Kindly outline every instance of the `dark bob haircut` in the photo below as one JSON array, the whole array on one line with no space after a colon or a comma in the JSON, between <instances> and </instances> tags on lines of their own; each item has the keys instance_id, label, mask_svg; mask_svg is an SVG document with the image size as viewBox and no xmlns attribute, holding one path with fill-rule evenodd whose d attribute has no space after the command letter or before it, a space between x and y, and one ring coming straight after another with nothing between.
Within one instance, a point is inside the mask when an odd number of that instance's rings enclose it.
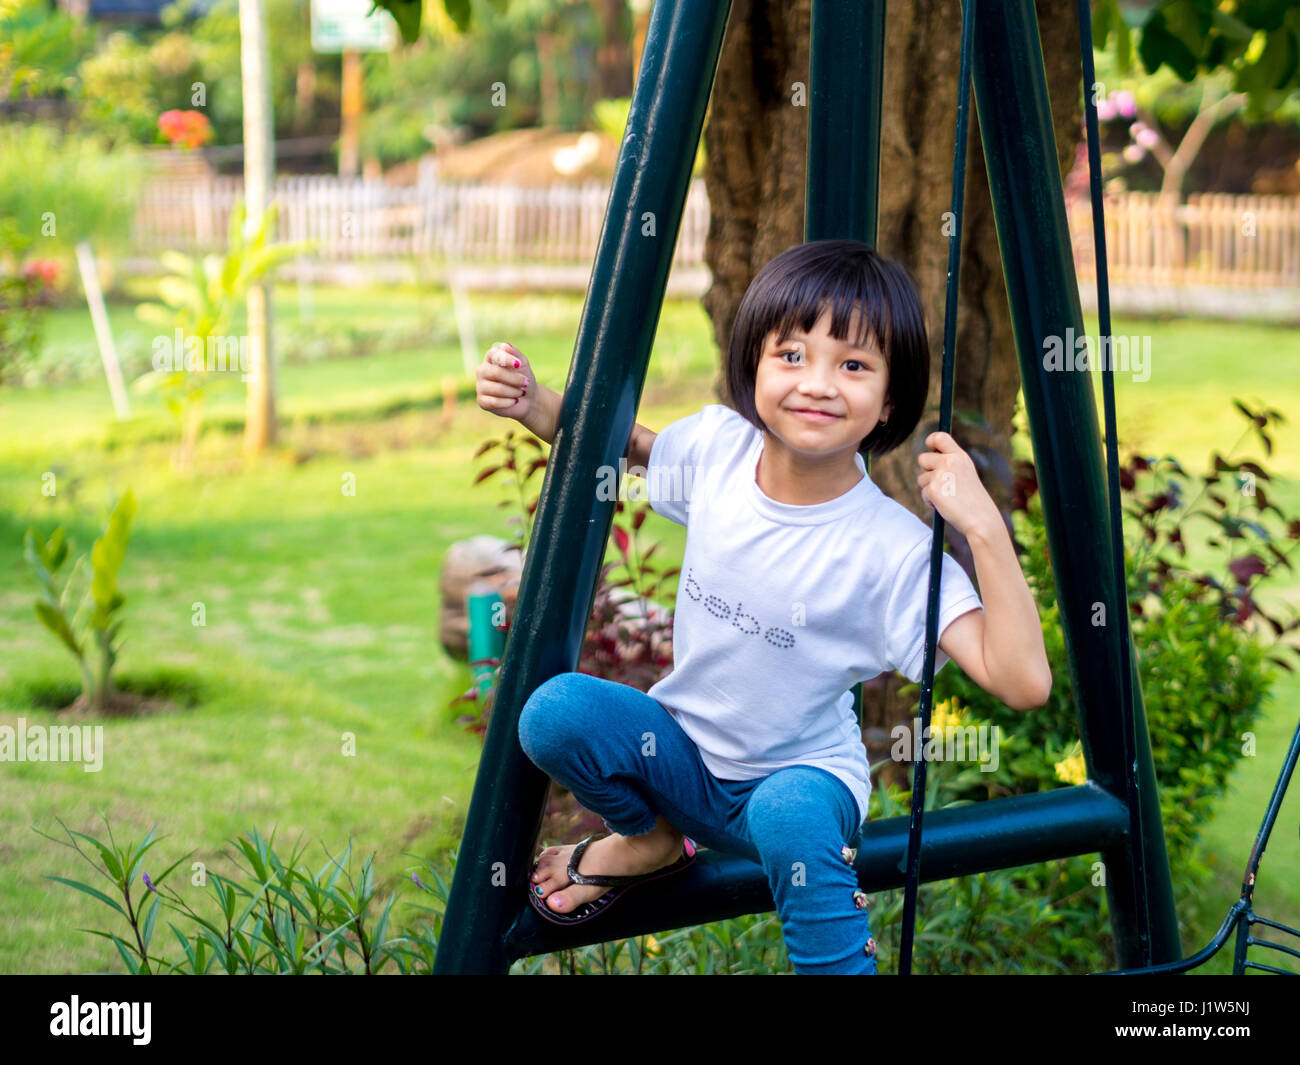
<instances>
[{"instance_id":1,"label":"dark bob haircut","mask_svg":"<svg viewBox=\"0 0 1300 1065\"><path fill-rule=\"evenodd\" d=\"M883 456L906 441L914 431L924 410L929 384L930 354L922 307L914 280L903 266L855 240L835 239L801 243L777 255L756 274L739 305L732 332L726 367L727 388L737 411L760 430L767 431L754 402L756 371L766 337L774 330L784 339L795 328L809 333L829 306L831 313L830 333L836 340L847 340L854 310L861 307L860 334L851 341L858 347L869 347L873 336L888 368L888 398L893 407L885 425L878 425L858 446L859 454Z\"/></svg>"}]
</instances>

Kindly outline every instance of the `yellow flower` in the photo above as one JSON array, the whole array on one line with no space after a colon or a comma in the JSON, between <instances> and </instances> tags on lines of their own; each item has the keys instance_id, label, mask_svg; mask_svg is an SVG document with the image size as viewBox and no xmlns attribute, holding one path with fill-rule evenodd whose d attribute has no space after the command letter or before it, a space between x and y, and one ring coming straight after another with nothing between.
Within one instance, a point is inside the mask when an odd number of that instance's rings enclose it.
<instances>
[{"instance_id":1,"label":"yellow flower","mask_svg":"<svg viewBox=\"0 0 1300 1065\"><path fill-rule=\"evenodd\" d=\"M930 728L932 736L946 736L947 730L960 725L964 716L964 711L956 705L954 700L950 699L938 703L933 706L931 711Z\"/></svg>"},{"instance_id":2,"label":"yellow flower","mask_svg":"<svg viewBox=\"0 0 1300 1065\"><path fill-rule=\"evenodd\" d=\"M1086 783L1087 779L1087 772L1080 745L1076 744L1076 751L1065 759L1054 764L1058 778L1067 783L1078 785Z\"/></svg>"}]
</instances>

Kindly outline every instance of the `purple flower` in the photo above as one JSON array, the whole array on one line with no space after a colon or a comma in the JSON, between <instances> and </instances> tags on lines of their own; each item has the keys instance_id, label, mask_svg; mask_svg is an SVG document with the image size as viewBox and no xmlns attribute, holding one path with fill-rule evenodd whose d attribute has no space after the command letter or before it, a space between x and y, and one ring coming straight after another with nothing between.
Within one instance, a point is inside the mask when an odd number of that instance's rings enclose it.
<instances>
[{"instance_id":1,"label":"purple flower","mask_svg":"<svg viewBox=\"0 0 1300 1065\"><path fill-rule=\"evenodd\" d=\"M142 877L147 889L151 891L156 891L156 889L146 872L142 872Z\"/></svg>"},{"instance_id":2,"label":"purple flower","mask_svg":"<svg viewBox=\"0 0 1300 1065\"><path fill-rule=\"evenodd\" d=\"M415 884L427 890L428 890L426 886L420 880L417 874L413 872L412 874L412 878Z\"/></svg>"}]
</instances>

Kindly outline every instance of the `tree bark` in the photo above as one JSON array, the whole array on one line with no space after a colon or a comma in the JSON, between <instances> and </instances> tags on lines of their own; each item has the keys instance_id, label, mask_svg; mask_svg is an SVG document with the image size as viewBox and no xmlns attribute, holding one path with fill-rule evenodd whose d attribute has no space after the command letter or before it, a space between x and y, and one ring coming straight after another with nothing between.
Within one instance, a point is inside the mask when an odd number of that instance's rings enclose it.
<instances>
[{"instance_id":1,"label":"tree bark","mask_svg":"<svg viewBox=\"0 0 1300 1065\"><path fill-rule=\"evenodd\" d=\"M802 241L808 113L792 103L795 83L808 83L811 0L733 0L705 129L710 224L705 253L714 281L704 300L720 350L725 352L738 305L755 272L780 252ZM941 216L950 209L961 17L958 0L893 0L888 7L883 98L878 249L906 265L918 282L926 314L932 361L929 401L935 410L925 416L909 444L871 463L871 477L883 491L928 522L928 509L919 496L916 456L927 433L937 425L948 245ZM954 435L963 446L993 447L1009 459L1019 375L977 120L970 122L953 411L977 410L990 425L987 432L954 421ZM1059 159L1063 174L1073 162L1081 132L1080 62L1077 24L1072 8L1036 0ZM906 678L892 673L864 686L863 727L884 729L913 715L916 700L896 697ZM1004 487L992 480L985 485L1001 507L1009 503ZM729 402L721 369L713 387L719 402Z\"/></svg>"},{"instance_id":2,"label":"tree bark","mask_svg":"<svg viewBox=\"0 0 1300 1065\"><path fill-rule=\"evenodd\" d=\"M632 62L631 39L632 22L627 0L591 0L601 25L601 43L597 56L599 99L631 97L634 72Z\"/></svg>"}]
</instances>

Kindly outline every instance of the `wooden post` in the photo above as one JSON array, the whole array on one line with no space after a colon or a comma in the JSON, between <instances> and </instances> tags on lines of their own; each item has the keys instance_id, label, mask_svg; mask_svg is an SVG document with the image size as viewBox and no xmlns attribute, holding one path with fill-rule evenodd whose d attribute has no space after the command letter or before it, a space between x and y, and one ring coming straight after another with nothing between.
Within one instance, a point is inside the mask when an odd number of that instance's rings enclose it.
<instances>
[{"instance_id":1,"label":"wooden post","mask_svg":"<svg viewBox=\"0 0 1300 1065\"><path fill-rule=\"evenodd\" d=\"M269 62L264 0L239 0L245 153L244 164L246 220L245 236L256 233L274 187L273 117L269 81ZM257 453L276 441L275 395L271 341L272 298L268 280L250 285L247 296L247 327L253 356L247 383L245 427L243 449L245 454Z\"/></svg>"},{"instance_id":2,"label":"wooden post","mask_svg":"<svg viewBox=\"0 0 1300 1065\"><path fill-rule=\"evenodd\" d=\"M360 150L360 120L362 108L362 68L360 51L354 49L345 49L342 54L341 125L339 148L339 178L354 178L358 174Z\"/></svg>"},{"instance_id":3,"label":"wooden post","mask_svg":"<svg viewBox=\"0 0 1300 1065\"><path fill-rule=\"evenodd\" d=\"M99 281L92 249L87 242L79 242L76 247L77 260L93 323L101 358L117 417L121 419L130 416L129 403Z\"/></svg>"}]
</instances>

